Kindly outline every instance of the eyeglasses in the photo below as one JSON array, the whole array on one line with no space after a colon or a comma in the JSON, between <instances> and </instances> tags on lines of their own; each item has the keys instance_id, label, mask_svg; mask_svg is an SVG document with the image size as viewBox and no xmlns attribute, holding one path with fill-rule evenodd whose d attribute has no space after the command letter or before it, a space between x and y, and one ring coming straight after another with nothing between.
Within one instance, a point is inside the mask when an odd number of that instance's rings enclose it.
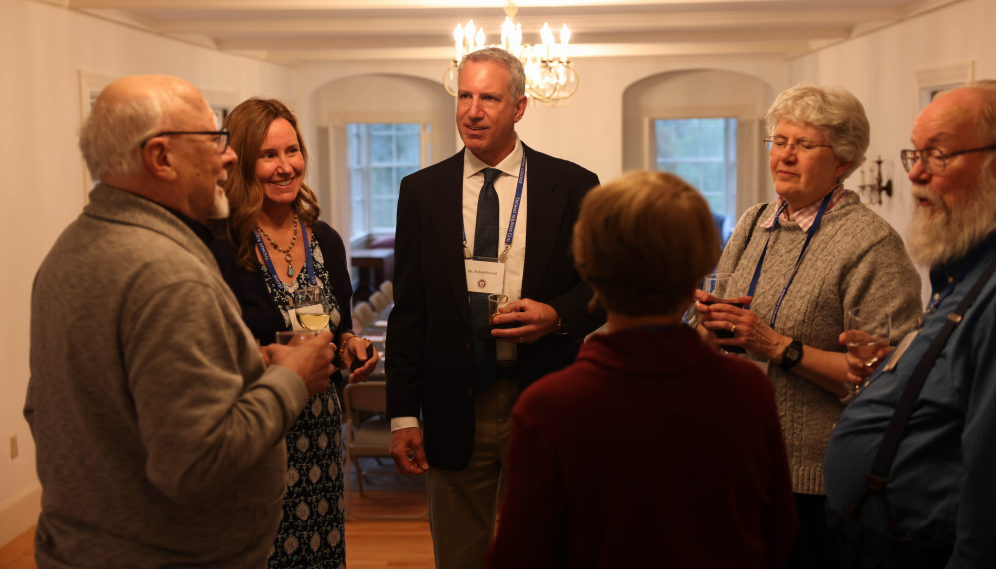
<instances>
[{"instance_id":1,"label":"eyeglasses","mask_svg":"<svg viewBox=\"0 0 996 569\"><path fill-rule=\"evenodd\" d=\"M964 154L985 151L996 150L996 144L989 146L953 152L946 154L937 148L929 148L918 150L902 150L900 154L904 169L908 172L913 168L918 161L922 159L924 169L927 173L934 174L938 174L944 171L946 167L946 162L948 158Z\"/></svg>"},{"instance_id":2,"label":"eyeglasses","mask_svg":"<svg viewBox=\"0 0 996 569\"><path fill-rule=\"evenodd\" d=\"M144 148L145 145L154 138L161 136L184 135L212 135L217 136L216 145L220 153L224 153L227 148L230 134L228 128L224 128L218 131L166 131L158 133L146 139L140 144L140 148Z\"/></svg>"},{"instance_id":3,"label":"eyeglasses","mask_svg":"<svg viewBox=\"0 0 996 569\"><path fill-rule=\"evenodd\" d=\"M788 146L794 150L797 147L807 151L820 147L833 148L829 145L817 144L811 140L804 138L796 139L794 143L789 143L788 139L784 137L766 137L763 141L766 145L769 152L775 151L782 152Z\"/></svg>"}]
</instances>

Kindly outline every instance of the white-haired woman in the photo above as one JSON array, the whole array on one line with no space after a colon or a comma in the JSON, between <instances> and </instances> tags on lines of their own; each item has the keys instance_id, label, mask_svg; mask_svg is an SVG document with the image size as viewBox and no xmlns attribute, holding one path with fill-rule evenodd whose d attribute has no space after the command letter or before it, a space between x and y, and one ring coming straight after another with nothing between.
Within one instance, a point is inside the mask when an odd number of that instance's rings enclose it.
<instances>
[{"instance_id":1,"label":"white-haired woman","mask_svg":"<svg viewBox=\"0 0 996 569\"><path fill-rule=\"evenodd\" d=\"M841 398L848 395L848 365L839 339L848 310L863 305L881 306L892 315L892 343L914 327L921 310L920 279L897 232L841 184L864 162L870 127L861 102L845 89L802 83L780 94L767 113L769 163L777 200L750 208L740 220L721 258L718 271L734 274L722 295L727 300L710 306L697 305L704 314L705 329L734 332L731 339L713 339L718 346L742 348L755 359L768 361L768 375L773 381L792 474L800 531L785 567L837 567L836 547L825 525L823 465L826 443L842 409ZM696 293L699 301L720 301L701 292Z\"/></svg>"}]
</instances>

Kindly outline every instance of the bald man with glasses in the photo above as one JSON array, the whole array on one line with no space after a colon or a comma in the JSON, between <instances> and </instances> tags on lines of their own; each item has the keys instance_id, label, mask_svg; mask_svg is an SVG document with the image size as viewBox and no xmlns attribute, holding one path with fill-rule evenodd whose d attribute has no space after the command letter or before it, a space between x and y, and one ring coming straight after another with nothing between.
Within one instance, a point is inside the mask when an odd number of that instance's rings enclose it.
<instances>
[{"instance_id":1,"label":"bald man with glasses","mask_svg":"<svg viewBox=\"0 0 996 569\"><path fill-rule=\"evenodd\" d=\"M24 413L36 443L38 474L44 490L35 539L35 556L38 568L93 567L263 567L280 519L286 466L286 434L311 396L327 388L335 348L327 331L295 348L268 346L263 354L242 320L240 306L224 281L209 247L213 239L204 222L228 214L227 198L219 185L237 158L203 96L187 82L167 76L135 76L113 82L100 94L80 135L80 147L96 185L82 214L64 230L36 274L31 303L30 379Z\"/></svg>"}]
</instances>

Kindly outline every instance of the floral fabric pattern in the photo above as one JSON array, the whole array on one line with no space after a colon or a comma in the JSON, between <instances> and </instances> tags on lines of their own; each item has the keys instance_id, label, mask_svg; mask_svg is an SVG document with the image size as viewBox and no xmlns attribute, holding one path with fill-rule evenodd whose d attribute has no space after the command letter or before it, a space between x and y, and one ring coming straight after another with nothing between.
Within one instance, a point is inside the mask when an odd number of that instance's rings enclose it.
<instances>
[{"instance_id":1,"label":"floral fabric pattern","mask_svg":"<svg viewBox=\"0 0 996 569\"><path fill-rule=\"evenodd\" d=\"M283 504L283 515L279 529L269 554L268 567L275 569L290 568L345 568L341 422L341 407L332 385L328 390L311 398L286 437L288 460L286 477L287 489ZM309 236L316 279L324 289L332 310L330 329L337 335L341 320L338 306L317 240L312 231ZM261 266L268 292L280 308L288 329L290 328L289 305L286 295L280 292L266 266ZM289 288L285 283L285 292L291 293L299 288L311 286L306 266L303 262L295 281Z\"/></svg>"}]
</instances>

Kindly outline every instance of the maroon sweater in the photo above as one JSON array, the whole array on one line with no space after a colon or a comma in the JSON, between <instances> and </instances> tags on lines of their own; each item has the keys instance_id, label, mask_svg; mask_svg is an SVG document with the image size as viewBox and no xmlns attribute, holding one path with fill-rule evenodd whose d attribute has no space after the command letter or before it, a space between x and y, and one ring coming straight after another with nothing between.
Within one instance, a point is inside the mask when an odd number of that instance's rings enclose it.
<instances>
[{"instance_id":1,"label":"maroon sweater","mask_svg":"<svg viewBox=\"0 0 996 569\"><path fill-rule=\"evenodd\" d=\"M758 568L779 566L788 553L798 529L787 462L771 381L752 363L714 353L686 326L666 329L634 329L593 337L582 348L576 363L533 384L522 394L514 410L507 469L508 479L497 535L487 557L487 568L712 567Z\"/></svg>"}]
</instances>

